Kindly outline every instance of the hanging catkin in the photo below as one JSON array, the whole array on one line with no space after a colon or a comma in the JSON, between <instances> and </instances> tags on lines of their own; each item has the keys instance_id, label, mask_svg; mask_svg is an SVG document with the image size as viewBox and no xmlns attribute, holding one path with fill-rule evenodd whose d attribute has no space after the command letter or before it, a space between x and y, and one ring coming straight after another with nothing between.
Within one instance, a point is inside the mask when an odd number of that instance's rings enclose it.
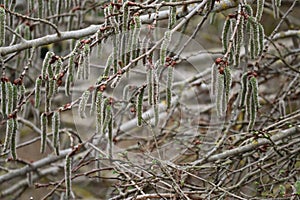
<instances>
[{"instance_id":1,"label":"hanging catkin","mask_svg":"<svg viewBox=\"0 0 300 200\"><path fill-rule=\"evenodd\" d=\"M136 115L137 113L137 126L140 126L138 127L142 126L142 121L143 121L142 117L143 109L143 103L144 91L145 87L142 86L139 90L139 93L137 97L137 104L136 111L137 109Z\"/></svg>"},{"instance_id":2,"label":"hanging catkin","mask_svg":"<svg viewBox=\"0 0 300 200\"><path fill-rule=\"evenodd\" d=\"M5 9L2 7L0 7L0 47L3 46L4 46L5 42L5 32L6 16Z\"/></svg>"},{"instance_id":3,"label":"hanging catkin","mask_svg":"<svg viewBox=\"0 0 300 200\"><path fill-rule=\"evenodd\" d=\"M172 66L168 66L167 84L166 91L166 96L167 108L170 108L171 107L172 93L172 87L173 79L174 67Z\"/></svg>"},{"instance_id":4,"label":"hanging catkin","mask_svg":"<svg viewBox=\"0 0 300 200\"><path fill-rule=\"evenodd\" d=\"M231 25L230 21L231 21L229 17L227 17L224 24L222 34L222 39L223 53L226 53L227 52L228 44L228 35L230 28L230 23Z\"/></svg>"},{"instance_id":5,"label":"hanging catkin","mask_svg":"<svg viewBox=\"0 0 300 200\"><path fill-rule=\"evenodd\" d=\"M42 113L40 118L41 122L40 121L41 125L41 143L40 152L43 153L45 152L46 145L47 135L47 131L48 121L46 113Z\"/></svg>"},{"instance_id":6,"label":"hanging catkin","mask_svg":"<svg viewBox=\"0 0 300 200\"><path fill-rule=\"evenodd\" d=\"M12 120L13 125L12 130L10 142L10 148L11 154L13 159L15 160L17 159L16 146L16 135L18 127L18 124L16 118L13 118L9 120Z\"/></svg>"},{"instance_id":7,"label":"hanging catkin","mask_svg":"<svg viewBox=\"0 0 300 200\"><path fill-rule=\"evenodd\" d=\"M72 166L70 155L69 157L69 153L66 157L65 162L65 189L66 187L65 192L65 199L70 199L71 197L71 188L72 190L71 178L72 174L71 173L71 164Z\"/></svg>"},{"instance_id":8,"label":"hanging catkin","mask_svg":"<svg viewBox=\"0 0 300 200\"><path fill-rule=\"evenodd\" d=\"M171 41L172 33L171 31L166 31L164 37L161 47L160 52L160 64L164 66L166 61L166 56L168 47Z\"/></svg>"},{"instance_id":9,"label":"hanging catkin","mask_svg":"<svg viewBox=\"0 0 300 200\"><path fill-rule=\"evenodd\" d=\"M53 140L53 144L55 151L56 155L59 155L59 146L60 148L59 140L60 142L59 137L60 120L60 113L59 111L55 111L53 114L52 119L52 126Z\"/></svg>"},{"instance_id":10,"label":"hanging catkin","mask_svg":"<svg viewBox=\"0 0 300 200\"><path fill-rule=\"evenodd\" d=\"M80 117L82 118L86 118L86 108L88 100L90 95L90 91L88 90L87 90L82 94L81 99L79 103L78 112Z\"/></svg>"}]
</instances>

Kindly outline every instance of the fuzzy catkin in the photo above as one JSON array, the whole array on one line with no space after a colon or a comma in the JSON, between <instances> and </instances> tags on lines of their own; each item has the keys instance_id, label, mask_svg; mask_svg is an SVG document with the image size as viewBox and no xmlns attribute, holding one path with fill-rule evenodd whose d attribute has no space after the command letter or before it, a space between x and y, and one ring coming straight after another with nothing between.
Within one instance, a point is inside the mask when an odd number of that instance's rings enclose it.
<instances>
[{"instance_id":1,"label":"fuzzy catkin","mask_svg":"<svg viewBox=\"0 0 300 200\"><path fill-rule=\"evenodd\" d=\"M49 77L53 77L53 73L52 69L50 65L50 61L52 57L53 55L54 57L54 53L53 52L49 52L49 51L47 52L42 65L42 76L43 80L46 80L47 75L49 75Z\"/></svg>"},{"instance_id":2,"label":"fuzzy catkin","mask_svg":"<svg viewBox=\"0 0 300 200\"><path fill-rule=\"evenodd\" d=\"M13 110L13 86L11 82L8 82L6 85L7 101L7 112L8 114L12 112Z\"/></svg>"},{"instance_id":3,"label":"fuzzy catkin","mask_svg":"<svg viewBox=\"0 0 300 200\"><path fill-rule=\"evenodd\" d=\"M46 145L47 135L47 131L48 121L46 113L42 113L40 118L41 122L40 121L41 125L41 143L40 152L43 153L45 152Z\"/></svg>"},{"instance_id":4,"label":"fuzzy catkin","mask_svg":"<svg viewBox=\"0 0 300 200\"><path fill-rule=\"evenodd\" d=\"M54 145L56 155L59 155L59 145L60 147L59 140L59 136L60 120L60 113L59 111L55 111L53 114L52 119L52 125L53 141L53 147Z\"/></svg>"},{"instance_id":5,"label":"fuzzy catkin","mask_svg":"<svg viewBox=\"0 0 300 200\"><path fill-rule=\"evenodd\" d=\"M85 113L88 100L90 95L90 92L91 91L87 90L82 94L81 99L79 103L78 112L80 117L82 118L86 118L86 113Z\"/></svg>"},{"instance_id":6,"label":"fuzzy catkin","mask_svg":"<svg viewBox=\"0 0 300 200\"><path fill-rule=\"evenodd\" d=\"M14 124L13 119L8 119L6 125L6 132L5 139L3 147L3 152L7 150L9 146L12 132L13 132L14 128Z\"/></svg>"},{"instance_id":7,"label":"fuzzy catkin","mask_svg":"<svg viewBox=\"0 0 300 200\"><path fill-rule=\"evenodd\" d=\"M258 55L262 55L264 48L264 29L262 25L263 24L258 23L258 29L259 45L259 50Z\"/></svg>"},{"instance_id":8,"label":"fuzzy catkin","mask_svg":"<svg viewBox=\"0 0 300 200\"><path fill-rule=\"evenodd\" d=\"M89 57L90 51L90 46L89 44L85 44L83 51L83 63L84 75L84 79L88 79L90 74L90 55Z\"/></svg>"},{"instance_id":9,"label":"fuzzy catkin","mask_svg":"<svg viewBox=\"0 0 300 200\"><path fill-rule=\"evenodd\" d=\"M142 122L143 118L142 120L143 107L143 103L144 91L144 87L141 87L139 91L139 93L137 99L137 108L136 106L137 113L136 111L137 115L137 126L141 127L142 126Z\"/></svg>"},{"instance_id":10,"label":"fuzzy catkin","mask_svg":"<svg viewBox=\"0 0 300 200\"><path fill-rule=\"evenodd\" d=\"M218 73L217 84L218 82L217 87L216 102L217 112L217 116L221 117L222 115L223 117L223 110L222 105L223 107L223 101L225 101L224 96L224 90L225 86L224 85L224 81L225 77L224 74L222 74Z\"/></svg>"},{"instance_id":11,"label":"fuzzy catkin","mask_svg":"<svg viewBox=\"0 0 300 200\"><path fill-rule=\"evenodd\" d=\"M7 82L3 82L5 81L1 82L1 104L2 114L5 118L7 114L7 111L6 113L7 108L6 101L7 103L6 98L7 100L6 86Z\"/></svg>"},{"instance_id":12,"label":"fuzzy catkin","mask_svg":"<svg viewBox=\"0 0 300 200\"><path fill-rule=\"evenodd\" d=\"M166 31L164 37L161 47L160 52L160 64L164 66L165 64L166 59L167 49L171 41L172 33L171 31Z\"/></svg>"},{"instance_id":13,"label":"fuzzy catkin","mask_svg":"<svg viewBox=\"0 0 300 200\"><path fill-rule=\"evenodd\" d=\"M245 105L245 101L247 90L248 73L249 72L247 72L243 74L241 78L241 89L240 98L240 102L239 106L242 107Z\"/></svg>"},{"instance_id":14,"label":"fuzzy catkin","mask_svg":"<svg viewBox=\"0 0 300 200\"><path fill-rule=\"evenodd\" d=\"M218 67L214 62L211 68L211 95L214 97L216 95L217 81Z\"/></svg>"},{"instance_id":15,"label":"fuzzy catkin","mask_svg":"<svg viewBox=\"0 0 300 200\"><path fill-rule=\"evenodd\" d=\"M5 30L6 16L5 9L2 7L0 7L0 46L4 46L5 42Z\"/></svg>"},{"instance_id":16,"label":"fuzzy catkin","mask_svg":"<svg viewBox=\"0 0 300 200\"><path fill-rule=\"evenodd\" d=\"M167 108L170 108L171 107L172 93L172 87L173 79L174 67L170 66L168 68L167 84L166 92L166 96Z\"/></svg>"},{"instance_id":17,"label":"fuzzy catkin","mask_svg":"<svg viewBox=\"0 0 300 200\"><path fill-rule=\"evenodd\" d=\"M227 105L229 98L229 94L231 87L232 82L231 71L229 67L227 65L224 69L225 87L225 102Z\"/></svg>"},{"instance_id":18,"label":"fuzzy catkin","mask_svg":"<svg viewBox=\"0 0 300 200\"><path fill-rule=\"evenodd\" d=\"M224 24L222 32L222 39L223 53L226 53L227 52L228 44L228 35L230 27L231 21L229 17L227 17Z\"/></svg>"},{"instance_id":19,"label":"fuzzy catkin","mask_svg":"<svg viewBox=\"0 0 300 200\"><path fill-rule=\"evenodd\" d=\"M147 73L147 80L148 96L148 101L149 105L153 105L153 70L150 66L150 68L148 68Z\"/></svg>"},{"instance_id":20,"label":"fuzzy catkin","mask_svg":"<svg viewBox=\"0 0 300 200\"><path fill-rule=\"evenodd\" d=\"M264 0L257 0L257 7L256 16L256 20L258 23L261 19L263 13L264 5Z\"/></svg>"},{"instance_id":21,"label":"fuzzy catkin","mask_svg":"<svg viewBox=\"0 0 300 200\"><path fill-rule=\"evenodd\" d=\"M72 187L71 180L71 165L72 165L70 156L68 155L67 154L65 161L65 188L66 188L65 191L65 195L66 199L70 199L71 197L71 191Z\"/></svg>"},{"instance_id":22,"label":"fuzzy catkin","mask_svg":"<svg viewBox=\"0 0 300 200\"><path fill-rule=\"evenodd\" d=\"M11 142L10 144L10 148L11 154L13 159L15 160L17 159L16 144L16 137L18 126L17 120L14 118L12 119L11 119L13 124L10 142Z\"/></svg>"},{"instance_id":23,"label":"fuzzy catkin","mask_svg":"<svg viewBox=\"0 0 300 200\"><path fill-rule=\"evenodd\" d=\"M101 132L102 122L102 102L103 98L102 93L101 91L97 91L96 98L96 103L95 101L96 107L96 133L100 133Z\"/></svg>"}]
</instances>

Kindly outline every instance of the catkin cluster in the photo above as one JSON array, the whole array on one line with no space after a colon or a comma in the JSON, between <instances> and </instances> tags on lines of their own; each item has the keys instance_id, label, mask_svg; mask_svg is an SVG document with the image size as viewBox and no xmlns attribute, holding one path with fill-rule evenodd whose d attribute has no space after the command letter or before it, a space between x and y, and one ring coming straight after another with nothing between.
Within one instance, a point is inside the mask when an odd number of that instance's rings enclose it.
<instances>
[{"instance_id":1,"label":"catkin cluster","mask_svg":"<svg viewBox=\"0 0 300 200\"><path fill-rule=\"evenodd\" d=\"M248 131L253 130L257 114L257 111L260 105L259 106L258 95L258 85L256 76L257 76L255 72L247 72L242 75L241 82L241 87L242 85L240 96L240 107L246 107L246 115L249 121L248 127Z\"/></svg>"},{"instance_id":2,"label":"catkin cluster","mask_svg":"<svg viewBox=\"0 0 300 200\"><path fill-rule=\"evenodd\" d=\"M212 82L211 86L212 96L217 98L216 99L216 104L217 116L220 117L224 116L225 113L227 109L227 104L229 99L229 95L231 87L232 81L232 77L230 67L229 67L227 62L222 60L221 58L218 58L213 65L211 70Z\"/></svg>"},{"instance_id":3,"label":"catkin cluster","mask_svg":"<svg viewBox=\"0 0 300 200\"><path fill-rule=\"evenodd\" d=\"M263 9L263 3L265 3L261 0L256 2L260 3L257 8L256 16L254 18L252 8L247 4L243 5L239 5L237 14L229 14L226 19L223 27L222 36L222 41L223 51L225 54L229 54L228 62L234 64L232 65L238 67L240 64L240 57L241 47L244 46L246 54L250 53L250 58L253 59L257 57L262 55L263 50L264 46L264 31L263 27L259 22L261 18Z\"/></svg>"}]
</instances>

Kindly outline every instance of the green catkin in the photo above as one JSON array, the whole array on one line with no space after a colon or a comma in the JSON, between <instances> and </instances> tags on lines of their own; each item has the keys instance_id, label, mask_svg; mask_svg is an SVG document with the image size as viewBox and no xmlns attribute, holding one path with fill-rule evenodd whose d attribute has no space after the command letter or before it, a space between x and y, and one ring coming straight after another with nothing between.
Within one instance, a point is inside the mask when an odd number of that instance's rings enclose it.
<instances>
[{"instance_id":1,"label":"green catkin","mask_svg":"<svg viewBox=\"0 0 300 200\"><path fill-rule=\"evenodd\" d=\"M263 13L264 5L264 0L257 0L257 7L256 16L256 20L258 23L261 19Z\"/></svg>"},{"instance_id":2,"label":"green catkin","mask_svg":"<svg viewBox=\"0 0 300 200\"><path fill-rule=\"evenodd\" d=\"M65 88L65 92L66 96L69 96L70 94L70 88L72 84L74 79L72 74L67 74Z\"/></svg>"},{"instance_id":3,"label":"green catkin","mask_svg":"<svg viewBox=\"0 0 300 200\"><path fill-rule=\"evenodd\" d=\"M259 106L260 107L258 99L258 86L257 79L255 77L251 77L250 80L249 79L252 89L252 94L253 102L258 110Z\"/></svg>"},{"instance_id":4,"label":"green catkin","mask_svg":"<svg viewBox=\"0 0 300 200\"><path fill-rule=\"evenodd\" d=\"M235 33L234 38L232 41L232 46L230 50L231 50L230 54L229 55L228 62L230 63L234 60L234 56L236 51L235 47L236 49L237 37L237 33L236 35ZM238 20L234 19L229 20L231 21L230 27L231 33L233 33L235 28L237 25L237 21Z\"/></svg>"},{"instance_id":5,"label":"green catkin","mask_svg":"<svg viewBox=\"0 0 300 200\"><path fill-rule=\"evenodd\" d=\"M253 16L253 11L252 7L248 4L245 4L244 7L246 14L250 16Z\"/></svg>"},{"instance_id":6,"label":"green catkin","mask_svg":"<svg viewBox=\"0 0 300 200\"><path fill-rule=\"evenodd\" d=\"M212 80L211 85L211 94L214 98L215 94L216 96L217 82L218 66L218 64L217 66L214 62L211 68L211 82Z\"/></svg>"},{"instance_id":7,"label":"green catkin","mask_svg":"<svg viewBox=\"0 0 300 200\"><path fill-rule=\"evenodd\" d=\"M139 38L141 25L141 21L140 16L134 16L134 26L133 37L132 48L131 46L132 51L131 58L132 60L136 58L138 56L137 54L139 42Z\"/></svg>"},{"instance_id":8,"label":"green catkin","mask_svg":"<svg viewBox=\"0 0 300 200\"><path fill-rule=\"evenodd\" d=\"M6 101L7 97L6 88L6 84L8 83L4 82L1 82L1 104L2 114L5 118L7 114L6 109L7 111Z\"/></svg>"},{"instance_id":9,"label":"green catkin","mask_svg":"<svg viewBox=\"0 0 300 200\"><path fill-rule=\"evenodd\" d=\"M252 92L252 86L249 81L248 79L247 81L247 87L246 100L245 98L246 102L246 106L245 104L246 110L246 115L248 118L248 120L251 112L251 108ZM249 80L249 77L248 78Z\"/></svg>"},{"instance_id":10,"label":"green catkin","mask_svg":"<svg viewBox=\"0 0 300 200\"><path fill-rule=\"evenodd\" d=\"M7 121L6 128L6 132L4 144L3 148L3 152L4 152L8 149L11 137L11 135L14 129L13 125L14 127L14 124L13 119L8 119Z\"/></svg>"},{"instance_id":11,"label":"green catkin","mask_svg":"<svg viewBox=\"0 0 300 200\"><path fill-rule=\"evenodd\" d=\"M217 112L217 116L219 117L223 116L223 111L222 104L223 106L223 101L225 101L224 97L223 99L224 91L224 83L225 75L223 74L218 73L217 82L218 83L217 87L216 102Z\"/></svg>"},{"instance_id":12,"label":"green catkin","mask_svg":"<svg viewBox=\"0 0 300 200\"><path fill-rule=\"evenodd\" d=\"M254 59L254 47L255 49L254 44L254 39L252 27L251 23L247 20L246 30L248 31L246 31L249 35L249 39L250 51L249 49L250 53L250 58L253 59Z\"/></svg>"},{"instance_id":13,"label":"green catkin","mask_svg":"<svg viewBox=\"0 0 300 200\"><path fill-rule=\"evenodd\" d=\"M13 86L11 82L8 82L6 85L6 87L7 99L8 97L7 102L7 111L8 115L10 113L12 113L13 109Z\"/></svg>"},{"instance_id":14,"label":"green catkin","mask_svg":"<svg viewBox=\"0 0 300 200\"><path fill-rule=\"evenodd\" d=\"M254 55L255 57L258 56L259 50L259 42L258 33L259 35L258 31L258 27L257 23L254 23L252 24L253 28L253 32L254 48Z\"/></svg>"},{"instance_id":15,"label":"green catkin","mask_svg":"<svg viewBox=\"0 0 300 200\"><path fill-rule=\"evenodd\" d=\"M134 24L131 24L130 27L131 27L130 30L131 31L129 31L125 34L127 38L127 48L125 54L126 54L125 58L125 62L124 65L126 65L130 62L131 56L133 50L132 48L134 40L133 36L135 35L133 35L134 29Z\"/></svg>"},{"instance_id":16,"label":"green catkin","mask_svg":"<svg viewBox=\"0 0 300 200\"><path fill-rule=\"evenodd\" d=\"M167 49L170 43L172 35L172 32L170 31L166 31L164 37L161 47L160 52L160 64L164 66L165 64L166 59Z\"/></svg>"},{"instance_id":17,"label":"green catkin","mask_svg":"<svg viewBox=\"0 0 300 200\"><path fill-rule=\"evenodd\" d=\"M170 6L169 9L169 14L170 12L169 16L168 29L171 30L175 24L176 22L176 6ZM170 2L172 2L175 0L170 0Z\"/></svg>"},{"instance_id":18,"label":"green catkin","mask_svg":"<svg viewBox=\"0 0 300 200\"><path fill-rule=\"evenodd\" d=\"M54 53L52 52L50 52L48 51L43 61L42 68L42 79L45 80L46 80L47 75L47 71L48 73L50 72L51 74L52 69L50 65L50 61L52 57L53 55L54 57ZM50 73L49 76L52 77L53 75L52 73L52 76L50 76Z\"/></svg>"},{"instance_id":19,"label":"green catkin","mask_svg":"<svg viewBox=\"0 0 300 200\"><path fill-rule=\"evenodd\" d=\"M281 5L281 0L276 0L275 4L278 9L279 9L279 8Z\"/></svg>"},{"instance_id":20,"label":"green catkin","mask_svg":"<svg viewBox=\"0 0 300 200\"><path fill-rule=\"evenodd\" d=\"M247 72L243 74L241 78L241 91L240 102L239 106L242 107L244 107L245 101L247 90L248 74L248 72Z\"/></svg>"},{"instance_id":21,"label":"green catkin","mask_svg":"<svg viewBox=\"0 0 300 200\"><path fill-rule=\"evenodd\" d=\"M81 118L86 118L86 113L85 113L88 100L90 95L90 91L88 90L87 90L82 94L81 99L79 103L78 112L78 113Z\"/></svg>"},{"instance_id":22,"label":"green catkin","mask_svg":"<svg viewBox=\"0 0 300 200\"><path fill-rule=\"evenodd\" d=\"M11 142L10 145L10 151L13 159L15 160L17 159L16 146L16 135L18 127L18 124L16 119L14 118L9 120L12 120L13 125L10 142Z\"/></svg>"},{"instance_id":23,"label":"green catkin","mask_svg":"<svg viewBox=\"0 0 300 200\"><path fill-rule=\"evenodd\" d=\"M96 34L97 48L97 58L101 58L102 50L102 33L99 29L99 32L98 30Z\"/></svg>"},{"instance_id":24,"label":"green catkin","mask_svg":"<svg viewBox=\"0 0 300 200\"><path fill-rule=\"evenodd\" d=\"M247 130L249 131L253 130L253 126L254 128L257 113L257 109L255 105L253 97L252 97L250 101L250 113L248 114L249 116L249 122ZM253 93L252 94L253 96Z\"/></svg>"},{"instance_id":25,"label":"green catkin","mask_svg":"<svg viewBox=\"0 0 300 200\"><path fill-rule=\"evenodd\" d=\"M101 108L101 121L102 127L104 123L106 119L105 120L106 116L106 112L109 100L108 98L104 98L102 99Z\"/></svg>"},{"instance_id":26,"label":"green catkin","mask_svg":"<svg viewBox=\"0 0 300 200\"><path fill-rule=\"evenodd\" d=\"M51 91L50 85L50 81L46 81L45 84L45 111L48 112L51 110L51 98L49 98L49 94L51 93L50 89Z\"/></svg>"},{"instance_id":27,"label":"green catkin","mask_svg":"<svg viewBox=\"0 0 300 200\"><path fill-rule=\"evenodd\" d=\"M130 17L129 13L129 9L128 2L125 2L123 5L123 10L122 8L123 12L123 17L122 15L123 21L122 19L123 24L122 28L123 32L126 32L128 27L128 22Z\"/></svg>"},{"instance_id":28,"label":"green catkin","mask_svg":"<svg viewBox=\"0 0 300 200\"><path fill-rule=\"evenodd\" d=\"M139 93L137 97L137 108L136 106L137 113L136 111L137 117L137 126L141 127L142 125L142 121L143 121L142 117L143 111L143 103L144 91L145 87L142 86L139 90Z\"/></svg>"},{"instance_id":29,"label":"green catkin","mask_svg":"<svg viewBox=\"0 0 300 200\"><path fill-rule=\"evenodd\" d=\"M95 88L92 93L91 101L90 112L90 116L93 116L95 112L96 106L97 91Z\"/></svg>"},{"instance_id":30,"label":"green catkin","mask_svg":"<svg viewBox=\"0 0 300 200\"><path fill-rule=\"evenodd\" d=\"M72 52L70 56L67 68L68 68L67 73L65 88L65 92L66 96L69 96L70 94L70 87L74 80L73 76L74 72L74 60L75 56L73 52Z\"/></svg>"},{"instance_id":31,"label":"green catkin","mask_svg":"<svg viewBox=\"0 0 300 200\"><path fill-rule=\"evenodd\" d=\"M55 64L55 72L54 70L55 75L59 75L59 73L60 73L62 69L63 63L61 58L58 58L58 59Z\"/></svg>"},{"instance_id":32,"label":"green catkin","mask_svg":"<svg viewBox=\"0 0 300 200\"><path fill-rule=\"evenodd\" d=\"M5 30L6 16L5 9L2 7L0 7L0 46L4 46L5 42Z\"/></svg>"},{"instance_id":33,"label":"green catkin","mask_svg":"<svg viewBox=\"0 0 300 200\"><path fill-rule=\"evenodd\" d=\"M12 107L13 110L16 109L18 101L18 87L17 86L13 84L13 109Z\"/></svg>"},{"instance_id":34,"label":"green catkin","mask_svg":"<svg viewBox=\"0 0 300 200\"><path fill-rule=\"evenodd\" d=\"M111 117L111 105L107 104L105 108L105 115L102 128L102 134L105 134L108 127L109 122Z\"/></svg>"},{"instance_id":35,"label":"green catkin","mask_svg":"<svg viewBox=\"0 0 300 200\"><path fill-rule=\"evenodd\" d=\"M65 161L65 189L66 187L65 195L65 199L70 199L71 197L71 187L72 189L71 180L71 159L69 155L67 155Z\"/></svg>"},{"instance_id":36,"label":"green catkin","mask_svg":"<svg viewBox=\"0 0 300 200\"><path fill-rule=\"evenodd\" d=\"M44 0L38 0L38 18L43 18L43 12L44 4Z\"/></svg>"},{"instance_id":37,"label":"green catkin","mask_svg":"<svg viewBox=\"0 0 300 200\"><path fill-rule=\"evenodd\" d=\"M104 70L103 74L101 78L101 79L104 78L108 78L111 67L113 63L113 59L114 55L112 54L111 53L107 60L105 69Z\"/></svg>"},{"instance_id":38,"label":"green catkin","mask_svg":"<svg viewBox=\"0 0 300 200\"><path fill-rule=\"evenodd\" d=\"M84 79L84 75L85 71L83 63L84 57L83 59L83 55L82 52L79 56L78 63L77 75L77 79Z\"/></svg>"},{"instance_id":39,"label":"green catkin","mask_svg":"<svg viewBox=\"0 0 300 200\"><path fill-rule=\"evenodd\" d=\"M112 41L113 39L113 50L112 54L113 68L113 72L114 74L117 73L118 69L118 44L119 46L117 36L113 36ZM122 51L122 43L121 41L121 47L120 47ZM122 34L122 38L123 36L125 34ZM122 61L123 63L123 60Z\"/></svg>"},{"instance_id":40,"label":"green catkin","mask_svg":"<svg viewBox=\"0 0 300 200\"><path fill-rule=\"evenodd\" d=\"M53 96L55 89L55 81L52 77L49 81L48 79L48 83L46 84L48 84L47 97L49 99L51 99Z\"/></svg>"},{"instance_id":41,"label":"green catkin","mask_svg":"<svg viewBox=\"0 0 300 200\"><path fill-rule=\"evenodd\" d=\"M231 21L229 17L227 17L224 24L222 32L222 39L223 53L226 53L228 48L228 36L230 25L231 24L230 21Z\"/></svg>"},{"instance_id":42,"label":"green catkin","mask_svg":"<svg viewBox=\"0 0 300 200\"><path fill-rule=\"evenodd\" d=\"M150 67L152 66L150 66L147 71L147 80L148 96L148 101L149 105L153 105L153 69Z\"/></svg>"},{"instance_id":43,"label":"green catkin","mask_svg":"<svg viewBox=\"0 0 300 200\"><path fill-rule=\"evenodd\" d=\"M102 93L101 91L97 91L96 104L96 133L100 133L101 132L102 122L102 110L101 112L102 106L102 102L103 98Z\"/></svg>"},{"instance_id":44,"label":"green catkin","mask_svg":"<svg viewBox=\"0 0 300 200\"><path fill-rule=\"evenodd\" d=\"M264 29L262 25L263 24L258 23L258 29L259 45L259 50L258 55L262 55L264 47Z\"/></svg>"},{"instance_id":45,"label":"green catkin","mask_svg":"<svg viewBox=\"0 0 300 200\"><path fill-rule=\"evenodd\" d=\"M90 74L90 55L89 57L90 51L90 45L86 44L85 44L83 52L83 61L84 75L84 79L88 79Z\"/></svg>"},{"instance_id":46,"label":"green catkin","mask_svg":"<svg viewBox=\"0 0 300 200\"><path fill-rule=\"evenodd\" d=\"M170 108L171 107L172 93L172 87L173 79L174 67L170 66L168 68L167 84L166 92L166 96L167 108Z\"/></svg>"},{"instance_id":47,"label":"green catkin","mask_svg":"<svg viewBox=\"0 0 300 200\"><path fill-rule=\"evenodd\" d=\"M59 140L59 136L60 120L60 113L59 111L55 111L52 116L52 124L53 140L53 144L55 151L56 155L59 155L59 145L60 147Z\"/></svg>"},{"instance_id":48,"label":"green catkin","mask_svg":"<svg viewBox=\"0 0 300 200\"><path fill-rule=\"evenodd\" d=\"M225 103L227 104L229 100L229 93L231 88L232 80L231 71L229 67L228 66L224 68L224 73L225 77L224 75L225 81L224 79L225 83ZM224 111L224 108L223 109Z\"/></svg>"},{"instance_id":49,"label":"green catkin","mask_svg":"<svg viewBox=\"0 0 300 200\"><path fill-rule=\"evenodd\" d=\"M41 119L41 143L40 152L43 153L45 152L46 145L47 135L47 129L48 121L46 113L42 113L40 119L41 117L40 121Z\"/></svg>"},{"instance_id":50,"label":"green catkin","mask_svg":"<svg viewBox=\"0 0 300 200\"><path fill-rule=\"evenodd\" d=\"M238 24L237 39L235 49L235 55L234 62L234 66L238 67L240 63L240 52L241 48L244 38L243 39L244 33L243 31L244 27L244 18L245 17L241 16L239 26Z\"/></svg>"}]
</instances>

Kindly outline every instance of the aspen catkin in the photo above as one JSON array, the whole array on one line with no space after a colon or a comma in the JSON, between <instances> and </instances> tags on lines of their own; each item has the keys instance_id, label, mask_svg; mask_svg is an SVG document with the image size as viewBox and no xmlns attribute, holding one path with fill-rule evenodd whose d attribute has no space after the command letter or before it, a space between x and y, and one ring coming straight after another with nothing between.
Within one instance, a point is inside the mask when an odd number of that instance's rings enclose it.
<instances>
[{"instance_id":1,"label":"aspen catkin","mask_svg":"<svg viewBox=\"0 0 300 200\"><path fill-rule=\"evenodd\" d=\"M230 24L230 20L231 21L229 17L227 17L224 24L222 34L222 41L223 49L223 53L226 53L227 52L228 44L228 37L227 39L228 35L231 22Z\"/></svg>"},{"instance_id":2,"label":"aspen catkin","mask_svg":"<svg viewBox=\"0 0 300 200\"><path fill-rule=\"evenodd\" d=\"M70 199L71 197L71 187L72 189L71 180L71 159L69 155L66 156L65 165L65 184L66 190L65 195L66 199Z\"/></svg>"},{"instance_id":3,"label":"aspen catkin","mask_svg":"<svg viewBox=\"0 0 300 200\"><path fill-rule=\"evenodd\" d=\"M137 99L137 109L136 107L137 113L136 111L137 115L137 126L140 126L138 127L142 126L142 122L143 118L142 120L143 107L143 103L144 91L144 87L141 87L139 91L139 93Z\"/></svg>"},{"instance_id":4,"label":"aspen catkin","mask_svg":"<svg viewBox=\"0 0 300 200\"><path fill-rule=\"evenodd\" d=\"M160 52L160 64L164 66L165 64L166 59L167 49L171 40L172 34L172 32L170 31L166 31L164 37L161 47Z\"/></svg>"},{"instance_id":5,"label":"aspen catkin","mask_svg":"<svg viewBox=\"0 0 300 200\"><path fill-rule=\"evenodd\" d=\"M53 147L54 145L56 155L59 155L59 136L60 120L60 113L61 112L57 111L53 113L52 120L52 124L53 140Z\"/></svg>"},{"instance_id":6,"label":"aspen catkin","mask_svg":"<svg viewBox=\"0 0 300 200\"><path fill-rule=\"evenodd\" d=\"M5 43L5 29L6 15L5 11L3 7L0 7L0 46L3 46Z\"/></svg>"},{"instance_id":7,"label":"aspen catkin","mask_svg":"<svg viewBox=\"0 0 300 200\"><path fill-rule=\"evenodd\" d=\"M16 146L16 135L18 127L18 124L16 119L14 117L12 120L11 118L13 125L13 127L11 135L11 141L10 148L11 154L13 159L15 160L17 159Z\"/></svg>"},{"instance_id":8,"label":"aspen catkin","mask_svg":"<svg viewBox=\"0 0 300 200\"><path fill-rule=\"evenodd\" d=\"M167 108L170 108L171 106L172 92L172 88L173 78L174 68L173 66L169 66L168 69L167 83L166 94Z\"/></svg>"},{"instance_id":9,"label":"aspen catkin","mask_svg":"<svg viewBox=\"0 0 300 200\"><path fill-rule=\"evenodd\" d=\"M41 145L40 152L43 153L44 153L46 147L47 133L47 129L48 121L46 113L42 113L41 118Z\"/></svg>"},{"instance_id":10,"label":"aspen catkin","mask_svg":"<svg viewBox=\"0 0 300 200\"><path fill-rule=\"evenodd\" d=\"M81 99L79 103L78 112L80 117L82 118L86 118L86 114L85 112L88 100L90 95L90 92L91 91L87 90L82 94Z\"/></svg>"}]
</instances>

